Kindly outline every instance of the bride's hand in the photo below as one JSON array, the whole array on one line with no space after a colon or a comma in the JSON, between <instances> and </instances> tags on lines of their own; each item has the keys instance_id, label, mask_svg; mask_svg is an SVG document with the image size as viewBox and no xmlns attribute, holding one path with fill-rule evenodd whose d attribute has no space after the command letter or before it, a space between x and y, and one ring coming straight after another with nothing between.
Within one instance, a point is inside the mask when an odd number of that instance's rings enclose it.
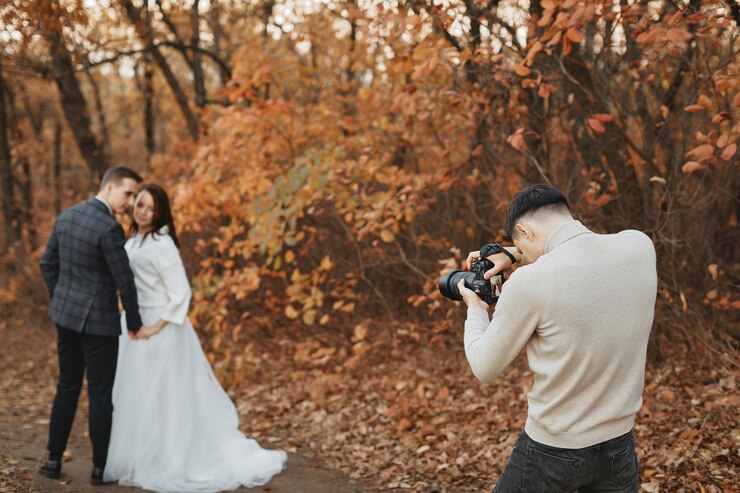
<instances>
[{"instance_id":1,"label":"bride's hand","mask_svg":"<svg viewBox=\"0 0 740 493\"><path fill-rule=\"evenodd\" d=\"M141 340L147 340L151 337L157 334L160 330L155 326L145 326L137 333L137 338Z\"/></svg>"}]
</instances>

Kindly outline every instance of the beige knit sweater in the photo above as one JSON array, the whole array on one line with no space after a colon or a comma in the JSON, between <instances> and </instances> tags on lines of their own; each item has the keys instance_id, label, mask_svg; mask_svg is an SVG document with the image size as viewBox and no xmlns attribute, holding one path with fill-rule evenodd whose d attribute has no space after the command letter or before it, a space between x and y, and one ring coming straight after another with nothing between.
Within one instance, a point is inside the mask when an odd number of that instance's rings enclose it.
<instances>
[{"instance_id":1,"label":"beige knit sweater","mask_svg":"<svg viewBox=\"0 0 740 493\"><path fill-rule=\"evenodd\" d=\"M631 431L637 411L641 408L647 343L653 320L657 286L656 258L653 244L645 234L632 230L610 235L595 234L576 220L560 225L548 238L544 255L532 264L519 267L506 282L490 323L487 311L478 307L469 308L465 328L464 344L467 358L475 376L485 383L494 380L525 346L530 369L534 374L534 385L528 396L529 410L525 430L532 439L550 446L565 448L584 448L616 437Z\"/></svg>"}]
</instances>

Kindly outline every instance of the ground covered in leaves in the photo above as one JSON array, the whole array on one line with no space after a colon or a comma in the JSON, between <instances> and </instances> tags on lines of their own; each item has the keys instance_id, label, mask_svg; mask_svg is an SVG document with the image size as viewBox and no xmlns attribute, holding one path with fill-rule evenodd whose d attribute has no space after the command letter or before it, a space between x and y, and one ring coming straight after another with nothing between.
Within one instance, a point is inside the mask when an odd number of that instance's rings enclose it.
<instances>
[{"instance_id":1,"label":"ground covered in leaves","mask_svg":"<svg viewBox=\"0 0 740 493\"><path fill-rule=\"evenodd\" d=\"M32 485L33 476L30 471L22 466L19 461L6 453L0 449L0 492L5 493L37 493L39 490Z\"/></svg>"},{"instance_id":2,"label":"ground covered in leaves","mask_svg":"<svg viewBox=\"0 0 740 493\"><path fill-rule=\"evenodd\" d=\"M491 490L526 419L526 393L532 381L522 357L493 384L481 384L474 379L466 364L460 341L447 340L434 345L364 328L356 332L352 346L334 347L311 340L300 341L278 338L266 350L250 344L238 358L240 368L236 375L215 367L241 412L242 429L270 447L277 447L317 458L325 464L380 489L452 492L479 492ZM645 401L635 428L643 492L711 492L736 491L740 480L737 372L736 355L674 349L677 354L651 363L646 374ZM54 327L40 319L31 326L11 320L0 323L0 415L21 416L30 423L47 418L53 393L56 364ZM26 471L14 469L14 459L0 450L0 492L29 491Z\"/></svg>"}]
</instances>

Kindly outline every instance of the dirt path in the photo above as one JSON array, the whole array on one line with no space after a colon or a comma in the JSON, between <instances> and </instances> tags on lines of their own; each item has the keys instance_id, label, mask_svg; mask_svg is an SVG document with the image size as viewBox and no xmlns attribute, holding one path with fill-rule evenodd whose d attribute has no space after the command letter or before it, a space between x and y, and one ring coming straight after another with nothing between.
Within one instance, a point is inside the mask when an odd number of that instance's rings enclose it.
<instances>
[{"instance_id":1,"label":"dirt path","mask_svg":"<svg viewBox=\"0 0 740 493\"><path fill-rule=\"evenodd\" d=\"M35 473L44 456L48 426L45 420L29 423L16 416L1 416L0 421L0 449L14 461L18 461L17 467L31 472L33 478L28 486L43 492L130 492L142 490L110 484L102 488L90 486L89 481L91 462L90 444L84 431L86 424L85 420L80 419L76 422L68 448L73 460L64 463L62 480L49 480ZM290 454L287 467L284 473L276 477L266 486L254 488L243 488L236 491L283 493L357 493L365 491L360 485L354 484L343 474L323 468L315 461L296 454Z\"/></svg>"},{"instance_id":2,"label":"dirt path","mask_svg":"<svg viewBox=\"0 0 740 493\"><path fill-rule=\"evenodd\" d=\"M67 451L71 455L63 465L62 480L50 480L37 474L36 470L45 458L48 427L48 414L53 396L56 373L53 332L51 328L6 328L0 331L0 493L41 492L130 492L143 490L113 484L95 488L88 483L91 466L91 447L87 433L87 410L86 389L83 390ZM263 487L235 490L278 493L358 493L371 491L340 472L325 468L315 460L298 454L290 454L286 470Z\"/></svg>"}]
</instances>

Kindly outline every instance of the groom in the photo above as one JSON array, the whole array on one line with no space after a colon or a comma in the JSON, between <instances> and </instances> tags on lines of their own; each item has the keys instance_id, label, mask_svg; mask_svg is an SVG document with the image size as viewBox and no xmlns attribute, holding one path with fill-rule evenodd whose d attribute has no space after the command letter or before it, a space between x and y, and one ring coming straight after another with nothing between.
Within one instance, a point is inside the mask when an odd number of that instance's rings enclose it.
<instances>
[{"instance_id":1,"label":"groom","mask_svg":"<svg viewBox=\"0 0 740 493\"><path fill-rule=\"evenodd\" d=\"M40 263L41 271L51 299L50 319L57 325L59 368L59 379L51 414L48 447L48 461L39 469L39 473L54 480L61 476L61 463L73 422L84 374L87 369L89 404L89 433L93 448L93 468L90 481L94 485L103 485L103 472L106 462L112 422L112 391L116 368L120 327L117 291L127 315L127 327L133 339L142 325L133 276L124 246L125 238L123 230L113 213L123 213L132 207L141 178L136 172L124 167L113 167L104 174L98 195L86 203L67 208L57 219Z\"/></svg>"}]
</instances>

